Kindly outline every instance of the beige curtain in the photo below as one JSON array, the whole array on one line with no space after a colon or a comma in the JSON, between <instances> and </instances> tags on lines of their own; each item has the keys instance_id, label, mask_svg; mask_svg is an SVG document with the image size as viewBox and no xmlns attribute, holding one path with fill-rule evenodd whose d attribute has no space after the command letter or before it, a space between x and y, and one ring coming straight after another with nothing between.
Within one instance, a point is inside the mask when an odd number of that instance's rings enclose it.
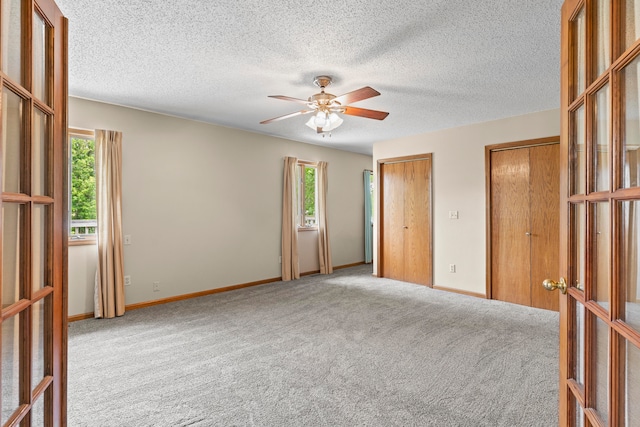
<instances>
[{"instance_id":1,"label":"beige curtain","mask_svg":"<svg viewBox=\"0 0 640 427\"><path fill-rule=\"evenodd\" d=\"M318 224L318 236L319 258L320 274L331 274L333 271L332 261L329 238L327 214L327 204L326 200L327 192L327 163L322 161L317 164L317 202Z\"/></svg>"},{"instance_id":2,"label":"beige curtain","mask_svg":"<svg viewBox=\"0 0 640 427\"><path fill-rule=\"evenodd\" d=\"M296 207L297 203L296 192L296 181L297 158L293 157L286 157L284 164L284 177L283 194L282 217L282 239L281 246L282 256L281 260L282 276L282 281L288 281L300 278L298 258L298 245L296 217Z\"/></svg>"},{"instance_id":3,"label":"beige curtain","mask_svg":"<svg viewBox=\"0 0 640 427\"><path fill-rule=\"evenodd\" d=\"M124 272L122 230L122 132L100 130L96 130L95 137L95 158L97 225L98 263L95 282L95 296L94 301L96 318L111 318L123 315L125 311L124 290Z\"/></svg>"}]
</instances>

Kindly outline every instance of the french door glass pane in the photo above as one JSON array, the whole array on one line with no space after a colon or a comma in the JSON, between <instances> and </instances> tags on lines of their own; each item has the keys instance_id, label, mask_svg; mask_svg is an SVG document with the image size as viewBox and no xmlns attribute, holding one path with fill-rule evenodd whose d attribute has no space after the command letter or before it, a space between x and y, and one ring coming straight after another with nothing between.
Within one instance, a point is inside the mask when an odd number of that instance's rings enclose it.
<instances>
[{"instance_id":1,"label":"french door glass pane","mask_svg":"<svg viewBox=\"0 0 640 427\"><path fill-rule=\"evenodd\" d=\"M609 310L610 296L609 298L610 241L609 202L597 203L593 205L593 229L595 234L592 238L593 244L593 251L592 258L594 259L593 268L593 277L594 287L592 293L592 299L598 302L604 308Z\"/></svg>"},{"instance_id":2,"label":"french door glass pane","mask_svg":"<svg viewBox=\"0 0 640 427\"><path fill-rule=\"evenodd\" d=\"M622 73L624 84L621 95L623 99L623 105L625 113L620 118L623 123L624 135L620 168L622 172L621 183L623 188L637 187L639 182L640 168L640 155L639 151L640 145L640 111L639 107L640 97L640 57L636 57L633 61L623 69Z\"/></svg>"},{"instance_id":3,"label":"french door glass pane","mask_svg":"<svg viewBox=\"0 0 640 427\"><path fill-rule=\"evenodd\" d=\"M49 285L50 278L47 273L47 265L46 263L49 238L49 231L48 222L49 206L34 204L32 212L32 238L33 242L32 249L32 263L33 269L32 292L36 292L44 287Z\"/></svg>"},{"instance_id":4,"label":"french door glass pane","mask_svg":"<svg viewBox=\"0 0 640 427\"><path fill-rule=\"evenodd\" d=\"M33 151L32 160L33 182L33 188L32 195L38 195L51 196L49 189L49 150L48 127L48 115L35 108L33 122Z\"/></svg>"},{"instance_id":5,"label":"french door glass pane","mask_svg":"<svg viewBox=\"0 0 640 427\"><path fill-rule=\"evenodd\" d=\"M31 390L33 391L44 378L45 368L45 343L44 339L45 325L48 321L45 317L47 310L45 310L45 300L43 299L33 304L31 309L32 323L32 377Z\"/></svg>"},{"instance_id":6,"label":"french door glass pane","mask_svg":"<svg viewBox=\"0 0 640 427\"><path fill-rule=\"evenodd\" d=\"M2 70L11 78L23 86L22 71L22 58L21 54L22 50L22 0L1 0L2 10L1 9L2 20L0 27L2 30Z\"/></svg>"},{"instance_id":7,"label":"french door glass pane","mask_svg":"<svg viewBox=\"0 0 640 427\"><path fill-rule=\"evenodd\" d=\"M41 395L33 405L31 412L31 426L36 427L45 426L44 419L44 395Z\"/></svg>"},{"instance_id":8,"label":"french door glass pane","mask_svg":"<svg viewBox=\"0 0 640 427\"><path fill-rule=\"evenodd\" d=\"M573 405L572 405L574 409L574 419L573 426L576 427L584 427L584 413L583 409L580 404L576 398L572 396Z\"/></svg>"},{"instance_id":9,"label":"french door glass pane","mask_svg":"<svg viewBox=\"0 0 640 427\"><path fill-rule=\"evenodd\" d=\"M23 156L24 141L23 124L23 100L17 95L6 88L3 88L2 105L2 147L3 159L2 163L3 173L3 180L2 191L18 193L22 192L21 179L21 167Z\"/></svg>"},{"instance_id":10,"label":"french door glass pane","mask_svg":"<svg viewBox=\"0 0 640 427\"><path fill-rule=\"evenodd\" d=\"M624 290L621 294L621 303L622 307L621 311L622 319L637 331L640 331L640 294L639 290L640 258L639 250L640 246L640 232L638 228L640 225L640 201L627 201L621 202L620 235L620 260L622 264L622 275L621 279L624 286Z\"/></svg>"},{"instance_id":11,"label":"french door glass pane","mask_svg":"<svg viewBox=\"0 0 640 427\"><path fill-rule=\"evenodd\" d=\"M583 305L576 301L575 302L575 332L576 338L573 342L573 346L572 350L574 357L575 364L574 367L574 380L579 384L584 385L585 351L585 310Z\"/></svg>"},{"instance_id":12,"label":"french door glass pane","mask_svg":"<svg viewBox=\"0 0 640 427\"><path fill-rule=\"evenodd\" d=\"M607 84L596 93L595 116L595 144L594 151L595 171L594 175L595 181L595 191L609 191L609 154L610 150L609 137L610 122L611 122L609 103L609 85Z\"/></svg>"},{"instance_id":13,"label":"french door glass pane","mask_svg":"<svg viewBox=\"0 0 640 427\"><path fill-rule=\"evenodd\" d=\"M584 105L571 114L573 126L573 137L571 143L571 194L585 194L586 186L585 187L586 165L586 152L585 148L586 144L585 131L585 110Z\"/></svg>"},{"instance_id":14,"label":"french door glass pane","mask_svg":"<svg viewBox=\"0 0 640 427\"><path fill-rule=\"evenodd\" d=\"M23 272L20 267L23 251L21 246L22 242L24 206L20 204L5 203L2 206L2 224L3 228L2 239L2 304L3 308L16 302L23 297Z\"/></svg>"},{"instance_id":15,"label":"french door glass pane","mask_svg":"<svg viewBox=\"0 0 640 427\"><path fill-rule=\"evenodd\" d=\"M48 48L48 43L47 32L48 28L44 20L38 13L34 13L33 18L33 86L32 93L39 99L45 103L48 103L48 82L46 70L46 63Z\"/></svg>"},{"instance_id":16,"label":"french door glass pane","mask_svg":"<svg viewBox=\"0 0 640 427\"><path fill-rule=\"evenodd\" d=\"M572 250L572 263L573 269L569 285L584 291L585 277L585 251L586 223L585 208L584 204L572 204L572 219L573 223L572 232L573 239Z\"/></svg>"},{"instance_id":17,"label":"french door glass pane","mask_svg":"<svg viewBox=\"0 0 640 427\"><path fill-rule=\"evenodd\" d=\"M624 0L623 20L625 33L624 36L624 49L627 50L640 36L640 0Z\"/></svg>"},{"instance_id":18,"label":"french door glass pane","mask_svg":"<svg viewBox=\"0 0 640 427\"><path fill-rule=\"evenodd\" d=\"M609 326L601 320L596 317L595 342L595 409L602 421L604 421L604 425L608 425L608 409L609 361Z\"/></svg>"},{"instance_id":19,"label":"french door glass pane","mask_svg":"<svg viewBox=\"0 0 640 427\"><path fill-rule=\"evenodd\" d=\"M575 83L573 98L577 98L586 89L586 75L585 71L586 67L586 41L585 8L583 7L573 22L573 34L575 46L575 49L573 53L574 71L574 76L573 80Z\"/></svg>"},{"instance_id":20,"label":"french door glass pane","mask_svg":"<svg viewBox=\"0 0 640 427\"><path fill-rule=\"evenodd\" d=\"M625 375L624 382L626 389L626 400L624 408L626 427L640 426L640 371L632 368L640 366L640 350L631 343L625 340L623 345L627 348L622 353L624 356Z\"/></svg>"},{"instance_id":21,"label":"french door glass pane","mask_svg":"<svg viewBox=\"0 0 640 427\"><path fill-rule=\"evenodd\" d=\"M2 363L1 378L2 394L1 403L2 407L1 420L3 426L19 406L19 377L21 362L20 353L20 323L19 316L14 316L6 319L2 323Z\"/></svg>"},{"instance_id":22,"label":"french door glass pane","mask_svg":"<svg viewBox=\"0 0 640 427\"><path fill-rule=\"evenodd\" d=\"M597 76L601 75L610 66L610 0L597 0L597 39L596 52Z\"/></svg>"},{"instance_id":23,"label":"french door glass pane","mask_svg":"<svg viewBox=\"0 0 640 427\"><path fill-rule=\"evenodd\" d=\"M32 222L31 236L32 238L32 248L31 263L33 267L33 273L32 292L35 292L45 287L51 285L50 281L51 279L47 271L47 261L49 253L49 211L49 207L45 205L33 205Z\"/></svg>"}]
</instances>

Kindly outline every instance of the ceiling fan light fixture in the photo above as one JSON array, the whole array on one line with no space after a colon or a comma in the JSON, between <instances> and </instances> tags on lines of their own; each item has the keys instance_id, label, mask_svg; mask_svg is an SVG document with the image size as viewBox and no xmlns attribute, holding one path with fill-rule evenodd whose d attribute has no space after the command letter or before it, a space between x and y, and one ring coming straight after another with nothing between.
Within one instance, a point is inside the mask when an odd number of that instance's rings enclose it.
<instances>
[{"instance_id":1,"label":"ceiling fan light fixture","mask_svg":"<svg viewBox=\"0 0 640 427\"><path fill-rule=\"evenodd\" d=\"M309 119L305 124L310 128L315 131L320 128L322 132L329 132L335 129L341 125L344 121L337 113L333 112L329 113L323 111L319 111Z\"/></svg>"},{"instance_id":2,"label":"ceiling fan light fixture","mask_svg":"<svg viewBox=\"0 0 640 427\"><path fill-rule=\"evenodd\" d=\"M344 121L337 113L333 112L328 115L328 119L329 123L323 127L323 131L330 131L335 129L341 125Z\"/></svg>"}]
</instances>

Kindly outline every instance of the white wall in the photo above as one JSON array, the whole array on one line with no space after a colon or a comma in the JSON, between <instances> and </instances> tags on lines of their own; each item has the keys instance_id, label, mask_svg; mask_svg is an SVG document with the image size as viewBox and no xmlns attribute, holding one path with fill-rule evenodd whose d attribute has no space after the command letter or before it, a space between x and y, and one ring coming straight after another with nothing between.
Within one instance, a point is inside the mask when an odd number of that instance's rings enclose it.
<instances>
[{"instance_id":1,"label":"white wall","mask_svg":"<svg viewBox=\"0 0 640 427\"><path fill-rule=\"evenodd\" d=\"M374 164L380 159L428 153L433 153L433 245L434 285L480 294L486 294L486 243L485 146L495 144L560 135L560 113L558 109L541 112L382 142L374 144L373 151ZM447 219L450 210L459 210L459 220ZM456 273L448 273L448 264L456 264ZM377 272L377 254L374 254L374 272ZM377 241L377 224L374 233L374 249ZM552 277L559 272L549 272Z\"/></svg>"},{"instance_id":2,"label":"white wall","mask_svg":"<svg viewBox=\"0 0 640 427\"><path fill-rule=\"evenodd\" d=\"M328 215L333 264L337 266L364 261L362 171L371 168L372 157L168 116L75 98L69 98L69 126L86 129L102 128L123 131L123 233L132 235L132 244L124 247L125 274L131 276L132 285L126 287L126 305L238 284L280 277L281 202L283 157L294 156L308 161L328 161ZM93 312L93 271L95 267L95 246L71 246L69 252L69 315ZM160 281L160 292L153 292L151 284Z\"/></svg>"}]
</instances>

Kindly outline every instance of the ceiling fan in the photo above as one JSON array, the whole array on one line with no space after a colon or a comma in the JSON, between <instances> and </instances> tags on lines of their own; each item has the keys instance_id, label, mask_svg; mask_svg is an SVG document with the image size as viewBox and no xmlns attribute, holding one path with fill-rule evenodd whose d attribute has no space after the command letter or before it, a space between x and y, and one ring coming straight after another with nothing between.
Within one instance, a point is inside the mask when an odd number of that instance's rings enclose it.
<instances>
[{"instance_id":1,"label":"ceiling fan","mask_svg":"<svg viewBox=\"0 0 640 427\"><path fill-rule=\"evenodd\" d=\"M306 108L296 112L277 117L259 122L265 124L301 115L314 113L306 125L315 130L319 134L323 134L331 131L341 125L343 122L338 113L362 117L379 120L385 119L389 113L381 111L359 108L350 106L349 104L380 95L380 93L372 88L367 86L345 94L338 96L325 92L325 88L333 82L331 76L316 76L313 83L320 88L320 92L313 95L306 100L292 97L277 95L273 95L268 97L304 104Z\"/></svg>"}]
</instances>

